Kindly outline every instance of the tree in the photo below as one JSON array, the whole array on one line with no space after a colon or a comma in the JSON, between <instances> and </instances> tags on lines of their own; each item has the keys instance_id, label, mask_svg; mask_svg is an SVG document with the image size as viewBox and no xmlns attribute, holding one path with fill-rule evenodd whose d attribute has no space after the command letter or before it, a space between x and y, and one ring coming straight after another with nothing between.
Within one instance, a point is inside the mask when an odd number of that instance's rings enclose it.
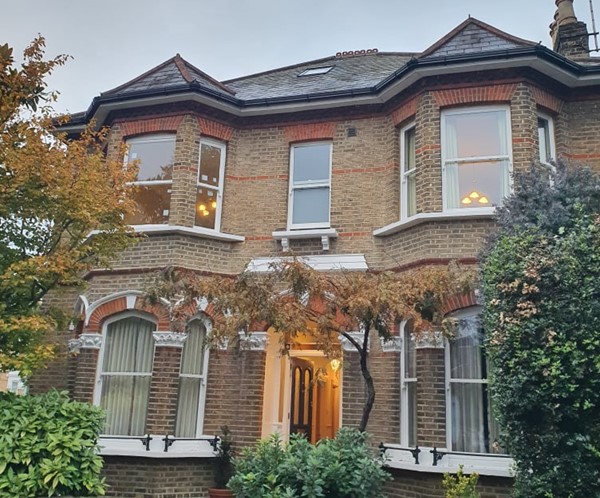
<instances>
[{"instance_id":1,"label":"tree","mask_svg":"<svg viewBox=\"0 0 600 498\"><path fill-rule=\"evenodd\" d=\"M484 322L492 374L490 386L506 447L515 459L515 491L517 496L531 498L554 496L569 497L599 496L600 432L600 178L588 169L559 165L555 173L534 168L516 180L517 189L500 214L500 229L483 256Z\"/></svg>"},{"instance_id":2,"label":"tree","mask_svg":"<svg viewBox=\"0 0 600 498\"><path fill-rule=\"evenodd\" d=\"M76 139L70 139L55 126L66 121L54 115L51 105L57 94L48 91L45 79L55 68L66 63L65 55L44 61L44 39L38 36L24 52L24 62L17 68L10 48L7 44L0 46L0 370L18 369L26 375L49 360L55 349L44 341L46 334L57 326L56 318L40 311L40 303L49 291L60 287L81 284L83 272L96 265L105 265L130 242L129 231L122 217L133 208L127 197L127 182L133 179L135 168L124 170L121 162L105 158L103 151L106 133L88 128Z\"/></svg>"},{"instance_id":3,"label":"tree","mask_svg":"<svg viewBox=\"0 0 600 498\"><path fill-rule=\"evenodd\" d=\"M362 417L358 429L365 432L375 400L375 386L368 365L368 342L371 331L388 340L398 320L413 320L415 334L424 334L442 325L444 300L450 296L466 290L470 282L470 274L453 265L449 267L431 267L398 275L387 272L357 272L339 271L327 273L316 271L297 258L272 265L267 273L244 272L234 277L209 276L186 270L167 269L162 272L149 294L150 303L156 303L160 298L171 302L171 318L179 330L183 330L191 314L195 313L197 300L205 299L212 308L213 330L216 339L237 337L240 331L248 332L256 329L256 325L267 325L287 340L309 330L320 349L329 355L335 355L340 335L349 341L357 351L366 394ZM361 331L360 338L351 332Z\"/></svg>"}]
</instances>

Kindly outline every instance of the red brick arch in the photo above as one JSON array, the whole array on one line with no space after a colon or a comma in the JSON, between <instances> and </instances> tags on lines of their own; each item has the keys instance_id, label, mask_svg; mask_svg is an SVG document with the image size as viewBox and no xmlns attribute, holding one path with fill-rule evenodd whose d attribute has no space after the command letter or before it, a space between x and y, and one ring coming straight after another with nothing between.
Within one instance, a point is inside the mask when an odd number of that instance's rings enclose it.
<instances>
[{"instance_id":1,"label":"red brick arch","mask_svg":"<svg viewBox=\"0 0 600 498\"><path fill-rule=\"evenodd\" d=\"M120 293L113 298L115 299L110 299L98 306L90 305L91 313L86 318L86 322L83 328L83 332L92 333L100 333L103 324L106 319L117 314L132 310L141 311L149 314L156 319L158 331L167 331L171 329L171 324L168 310L165 305L160 304L154 305L146 305L142 296L137 293L126 294ZM131 301L135 304L131 307ZM136 299L131 299L132 295Z\"/></svg>"},{"instance_id":2,"label":"red brick arch","mask_svg":"<svg viewBox=\"0 0 600 498\"><path fill-rule=\"evenodd\" d=\"M134 120L122 121L118 123L121 129L123 138L128 138L139 135L166 132L171 132L176 133L183 119L184 115L176 115L172 116L165 116Z\"/></svg>"},{"instance_id":3,"label":"red brick arch","mask_svg":"<svg viewBox=\"0 0 600 498\"><path fill-rule=\"evenodd\" d=\"M481 304L477 300L476 296L474 291L471 291L467 293L459 293L452 296L448 298L445 302L443 307L443 311L444 315L457 311L461 309L468 308L474 306L478 306Z\"/></svg>"}]
</instances>

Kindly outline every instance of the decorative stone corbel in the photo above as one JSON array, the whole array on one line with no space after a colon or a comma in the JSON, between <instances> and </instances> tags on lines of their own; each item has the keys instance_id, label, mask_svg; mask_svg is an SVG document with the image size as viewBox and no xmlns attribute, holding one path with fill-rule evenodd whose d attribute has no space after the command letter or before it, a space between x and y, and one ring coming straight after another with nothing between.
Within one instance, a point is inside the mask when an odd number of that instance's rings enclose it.
<instances>
[{"instance_id":1,"label":"decorative stone corbel","mask_svg":"<svg viewBox=\"0 0 600 498\"><path fill-rule=\"evenodd\" d=\"M239 332L240 342L241 349L245 350L256 351L262 351L266 350L267 345L268 341L268 336L267 332L251 332L247 334L243 332Z\"/></svg>"},{"instance_id":2,"label":"decorative stone corbel","mask_svg":"<svg viewBox=\"0 0 600 498\"><path fill-rule=\"evenodd\" d=\"M424 332L415 342L415 349L425 349L430 348L437 349L444 348L444 337L442 331L433 331L429 332Z\"/></svg>"},{"instance_id":3,"label":"decorative stone corbel","mask_svg":"<svg viewBox=\"0 0 600 498\"><path fill-rule=\"evenodd\" d=\"M355 346L344 336L340 334L339 337L340 343L344 351L353 352L357 352ZM362 345L363 340L364 336L363 332L356 331L354 332L348 332L348 335L355 339L358 343ZM370 337L367 342L367 352L371 351L370 350Z\"/></svg>"},{"instance_id":4,"label":"decorative stone corbel","mask_svg":"<svg viewBox=\"0 0 600 498\"><path fill-rule=\"evenodd\" d=\"M380 337L380 339L382 352L387 353L391 353L400 352L402 349L402 338L399 336L392 336L387 339Z\"/></svg>"},{"instance_id":5,"label":"decorative stone corbel","mask_svg":"<svg viewBox=\"0 0 600 498\"><path fill-rule=\"evenodd\" d=\"M79 349L100 349L103 341L103 336L99 334L95 333L82 333L77 341L79 342Z\"/></svg>"},{"instance_id":6,"label":"decorative stone corbel","mask_svg":"<svg viewBox=\"0 0 600 498\"><path fill-rule=\"evenodd\" d=\"M155 342L156 347L170 347L183 348L185 341L187 338L187 334L169 331L162 331L160 332L154 332L153 335Z\"/></svg>"}]
</instances>

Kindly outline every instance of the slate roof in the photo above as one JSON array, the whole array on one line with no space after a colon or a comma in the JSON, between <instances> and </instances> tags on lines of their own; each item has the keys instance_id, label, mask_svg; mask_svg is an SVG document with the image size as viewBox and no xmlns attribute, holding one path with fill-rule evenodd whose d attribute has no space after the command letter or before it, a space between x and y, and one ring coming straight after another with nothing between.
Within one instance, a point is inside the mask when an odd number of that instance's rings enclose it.
<instances>
[{"instance_id":1,"label":"slate roof","mask_svg":"<svg viewBox=\"0 0 600 498\"><path fill-rule=\"evenodd\" d=\"M536 43L516 37L498 29L477 19L470 17L419 55L419 58L432 57L442 57L472 54L494 51L536 46Z\"/></svg>"},{"instance_id":2,"label":"slate roof","mask_svg":"<svg viewBox=\"0 0 600 498\"><path fill-rule=\"evenodd\" d=\"M166 89L179 87L183 85L188 85L193 82L219 93L233 95L235 92L230 89L191 64L183 59L178 53L174 57L168 60L128 82L113 89L102 93L101 95L127 95L125 94L160 89Z\"/></svg>"},{"instance_id":3,"label":"slate roof","mask_svg":"<svg viewBox=\"0 0 600 498\"><path fill-rule=\"evenodd\" d=\"M235 90L237 99L248 100L266 98L289 97L303 95L315 95L324 93L372 88L405 64L417 54L409 53L381 53L363 55L332 57L321 59L222 82L228 87ZM331 70L325 74L309 76L298 76L307 69L332 66Z\"/></svg>"}]
</instances>

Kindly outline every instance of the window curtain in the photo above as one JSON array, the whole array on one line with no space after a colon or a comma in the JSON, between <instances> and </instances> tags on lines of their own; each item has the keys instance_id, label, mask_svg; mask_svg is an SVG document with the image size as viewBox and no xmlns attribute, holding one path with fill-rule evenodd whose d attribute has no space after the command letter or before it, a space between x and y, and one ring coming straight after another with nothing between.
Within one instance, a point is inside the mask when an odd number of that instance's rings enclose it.
<instances>
[{"instance_id":1,"label":"window curtain","mask_svg":"<svg viewBox=\"0 0 600 498\"><path fill-rule=\"evenodd\" d=\"M154 350L153 331L157 329L155 323L136 317L130 317L109 324L106 333L102 375L101 406L106 412L104 434L137 436L145 434L145 428Z\"/></svg>"},{"instance_id":2,"label":"window curtain","mask_svg":"<svg viewBox=\"0 0 600 498\"><path fill-rule=\"evenodd\" d=\"M206 330L201 321L195 320L188 327L188 335L183 349L180 379L175 436L180 437L196 437L199 414L199 406L204 379L203 378L205 353L205 344Z\"/></svg>"},{"instance_id":3,"label":"window curtain","mask_svg":"<svg viewBox=\"0 0 600 498\"><path fill-rule=\"evenodd\" d=\"M450 344L451 388L452 433L452 449L456 451L475 452L482 453L486 451L487 405L484 401L484 390L487 384L467 382L474 380L480 380L484 378L483 365L483 357L480 345L480 325L476 316L459 320L456 338Z\"/></svg>"},{"instance_id":4,"label":"window curtain","mask_svg":"<svg viewBox=\"0 0 600 498\"><path fill-rule=\"evenodd\" d=\"M445 189L447 208L459 208L459 202L460 192L459 185L459 167L456 161L458 154L458 140L456 127L453 121L446 118L445 123L444 151L445 155Z\"/></svg>"}]
</instances>

